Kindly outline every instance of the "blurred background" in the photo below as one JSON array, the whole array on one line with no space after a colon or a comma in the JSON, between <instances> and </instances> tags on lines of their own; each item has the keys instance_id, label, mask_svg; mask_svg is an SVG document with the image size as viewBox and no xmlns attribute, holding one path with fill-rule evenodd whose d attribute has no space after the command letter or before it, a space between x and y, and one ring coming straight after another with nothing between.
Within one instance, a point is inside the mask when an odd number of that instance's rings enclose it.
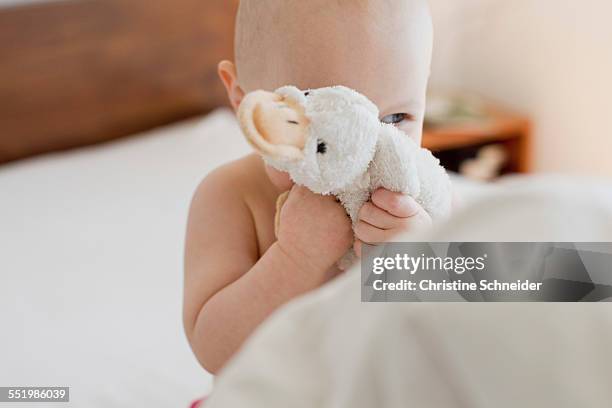
<instances>
[{"instance_id":1,"label":"blurred background","mask_svg":"<svg viewBox=\"0 0 612 408\"><path fill-rule=\"evenodd\" d=\"M494 144L503 140L505 152L490 153L498 158L497 172L518 171L555 172L612 177L612 163L606 156L612 146L612 122L608 120L610 109L608 98L612 90L612 53L609 45L612 38L612 27L607 20L612 11L612 4L599 0L586 0L579 3L568 0L518 0L510 3L500 0L430 0L436 32L432 79L429 124L439 130L441 125L454 125L430 140L430 149L439 151ZM498 134L507 122L497 124L481 132L489 133L487 141L471 135L460 142L442 140L471 118L474 123L492 110L513 113L510 124L516 127L514 133L530 133L524 140L514 140L515 144ZM460 171L463 161L477 157L479 149L463 149L459 154L441 154L451 170ZM149 118L148 125L157 125L182 116L199 113L193 106L177 115L161 112L159 121ZM44 3L44 0L0 0L0 7L6 8L34 3ZM474 177L489 179L493 177L486 170L467 172ZM10 36L0 37L0 48L15 45ZM115 24L102 13L99 22L90 21L91 24ZM221 92L209 77L215 73L208 71L207 86L217 92ZM196 9L192 2L178 2L176 8L186 7ZM221 2L208 0L201 2L222 6ZM225 7L232 10L235 1L229 1ZM45 22L29 20L30 24L40 25ZM29 150L14 157L29 155ZM531 125L526 129L521 119ZM219 23L230 24L225 18ZM231 33L231 26L223 34ZM139 2L125 1L126 5ZM40 106L29 104L30 109ZM199 8L209 13L209 8ZM48 147L53 150L61 145Z\"/></svg>"},{"instance_id":2,"label":"blurred background","mask_svg":"<svg viewBox=\"0 0 612 408\"><path fill-rule=\"evenodd\" d=\"M4 329L0 341L0 386L49 385L72 387L70 406L100 407L131 406L185 406L210 391L212 380L196 362L183 335L181 319L183 238L190 200L197 183L213 168L251 152L228 105L215 69L221 59L232 58L233 26L237 0L0 0L0 318ZM599 0L430 0L435 26L435 50L424 142L453 173L454 187L466 202L506 184L495 182L517 174L546 173L612 179L612 126L609 97L612 93L612 2Z\"/></svg>"},{"instance_id":3,"label":"blurred background","mask_svg":"<svg viewBox=\"0 0 612 408\"><path fill-rule=\"evenodd\" d=\"M612 53L609 46L612 30L606 19L612 12L612 4L599 0L586 0L579 3L569 0L518 0L510 3L500 0L430 0L435 26L435 44L426 146L435 151L449 169L479 180L490 180L509 172L549 172L612 178L612 162L606 159L612 145L612 123L608 120L611 103L607 100L612 90ZM163 77L138 79L155 79L147 91L141 87L135 101L144 95L166 99L158 104L175 104L171 109L157 107L143 110L139 115L147 120L134 121L134 112L127 122L117 123L127 117L125 112L108 112L113 118L104 125L105 137L100 132L100 117L79 135L67 136L71 129L52 136L57 142L43 141L38 129L23 137L37 140L37 145L19 146L24 151L14 151L16 142L0 141L0 162L48 151L124 136L128 130L137 131L208 111L214 106L223 103L222 92L214 77L214 58L230 57L231 21L227 16L235 6L236 0L225 2L208 0L179 2L171 9L171 1L156 2L155 9L167 8L167 17L181 19L180 9L189 10L191 28L150 39L150 43L134 43L133 37L121 38L112 35L126 30L122 8L133 10L127 17L138 20L138 12L162 19L165 13L139 10L138 1L113 2L101 2L81 0L46 2L42 0L0 0L0 6L5 10L34 3L91 3L92 7L59 7L59 13L48 6L45 12L19 13L19 26L0 32L0 51L5 67L23 75L24 63L51 62L53 66L38 65L38 69L47 70L36 77L5 75L6 84L0 90L16 101L3 110L15 120L48 114L49 107L32 96L26 97L18 90L41 84L50 91L62 54L78 61L70 52L83 49L83 40L78 37L80 30L85 30L84 38L97 31L101 36L86 45L104 48L99 56L102 72L77 64L67 64L67 70L90 70L88 78L76 78L88 87L72 85L77 91L61 93L63 99L100 95L92 86L94 76L107 75L110 69L118 79L133 83L138 74L133 65L139 62L116 55L120 50L137 52L168 73ZM183 35L183 44L176 42L185 52L161 63L160 55L176 50L167 42L158 47L154 43L171 39L174 34ZM165 81L174 80L181 75L191 75L192 96L185 96L187 84L182 88L163 85ZM188 59L197 53L210 55L206 62L195 62L191 71L180 72L176 66L186 67ZM16 125L0 118L0 131L11 132ZM46 39L40 36L46 22L36 20L46 18L53 34ZM198 12L222 14L223 18L198 19ZM146 34L152 27L134 25L132 34ZM168 92L183 92L182 106L176 106L178 98L168 97ZM15 56L25 56L22 46L35 46L23 60L15 62ZM106 90L99 108L114 103ZM69 10L66 27L59 27L62 12ZM209 43L210 49L192 44L203 33L200 41ZM215 99L193 94L194 89L215 95ZM72 24L80 11L84 16L84 23ZM49 47L53 41L64 42L64 47ZM120 19L113 19L107 11L114 9ZM159 93L160 86L167 86L166 95ZM178 31L170 23L167 30ZM1 21L10 24L6 15ZM98 18L91 12L98 9ZM42 31L32 32L33 26ZM494 149L481 149L493 145Z\"/></svg>"},{"instance_id":4,"label":"blurred background","mask_svg":"<svg viewBox=\"0 0 612 408\"><path fill-rule=\"evenodd\" d=\"M573 1L569 0L518 0L514 1L494 0L430 0L435 26L435 54L433 64L432 89L471 92L493 100L528 116L533 123L532 168L536 171L572 173L612 177L612 162L607 157L612 148L612 123L609 119L612 105L609 99L612 91L612 47L612 25L608 22L612 11L612 3L600 0Z\"/></svg>"}]
</instances>

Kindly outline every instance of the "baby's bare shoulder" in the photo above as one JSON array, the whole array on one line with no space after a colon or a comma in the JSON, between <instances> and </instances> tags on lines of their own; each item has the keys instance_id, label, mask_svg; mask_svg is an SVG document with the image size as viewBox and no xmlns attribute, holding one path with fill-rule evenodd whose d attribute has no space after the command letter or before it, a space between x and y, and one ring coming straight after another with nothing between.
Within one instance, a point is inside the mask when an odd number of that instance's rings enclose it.
<instances>
[{"instance_id":1,"label":"baby's bare shoulder","mask_svg":"<svg viewBox=\"0 0 612 408\"><path fill-rule=\"evenodd\" d=\"M259 157L252 155L224 165L209 173L199 185L192 199L187 226L185 261L187 272L194 264L197 271L203 262L213 261L220 255L225 259L228 252L232 253L233 266L242 271L257 260L259 249L262 244L261 239L266 222L261 222L269 218L272 232L275 197L269 194L271 183L267 177L263 163ZM271 210L262 212L262 208L270 208ZM272 212L266 217L267 212Z\"/></svg>"},{"instance_id":2,"label":"baby's bare shoulder","mask_svg":"<svg viewBox=\"0 0 612 408\"><path fill-rule=\"evenodd\" d=\"M226 216L235 217L234 221L243 218L246 223L247 217L251 218L256 207L260 207L260 203L269 201L275 202L277 193L267 175L262 161L257 155L250 155L226 164L214 170L205 177L197 188L192 201L191 210L192 216L201 213L216 214L221 217Z\"/></svg>"},{"instance_id":3,"label":"baby's bare shoulder","mask_svg":"<svg viewBox=\"0 0 612 408\"><path fill-rule=\"evenodd\" d=\"M198 187L195 194L195 198L205 194L213 194L219 198L225 197L236 198L243 198L255 191L266 191L270 186L270 182L266 175L262 161L257 155L249 155L239 159L228 163L217 168L208 174L202 181Z\"/></svg>"}]
</instances>

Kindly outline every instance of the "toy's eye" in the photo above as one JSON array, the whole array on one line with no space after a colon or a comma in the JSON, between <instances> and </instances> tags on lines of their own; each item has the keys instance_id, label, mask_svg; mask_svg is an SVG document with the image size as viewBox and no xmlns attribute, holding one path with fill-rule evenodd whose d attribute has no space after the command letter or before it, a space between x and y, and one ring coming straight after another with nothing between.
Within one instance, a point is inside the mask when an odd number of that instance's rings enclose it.
<instances>
[{"instance_id":1,"label":"toy's eye","mask_svg":"<svg viewBox=\"0 0 612 408\"><path fill-rule=\"evenodd\" d=\"M317 149L317 153L321 154L325 154L327 151L327 146L325 142L319 141L318 140Z\"/></svg>"},{"instance_id":2,"label":"toy's eye","mask_svg":"<svg viewBox=\"0 0 612 408\"><path fill-rule=\"evenodd\" d=\"M309 96L310 92L311 91L305 91L304 94L304 96Z\"/></svg>"}]
</instances>

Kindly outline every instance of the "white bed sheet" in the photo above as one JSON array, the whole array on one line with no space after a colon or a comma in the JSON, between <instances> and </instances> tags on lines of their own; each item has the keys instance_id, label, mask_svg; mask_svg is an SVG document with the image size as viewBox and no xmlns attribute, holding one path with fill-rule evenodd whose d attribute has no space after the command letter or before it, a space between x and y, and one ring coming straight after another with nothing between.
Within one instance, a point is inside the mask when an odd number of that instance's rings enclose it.
<instances>
[{"instance_id":1,"label":"white bed sheet","mask_svg":"<svg viewBox=\"0 0 612 408\"><path fill-rule=\"evenodd\" d=\"M35 159L0 168L0 323L0 386L71 386L71 407L182 407L211 388L211 378L197 364L184 337L181 321L183 235L191 196L198 183L208 171L223 163L246 154L250 149L240 134L231 112L222 110L205 117L151 132L145 136L115 143Z\"/></svg>"},{"instance_id":2,"label":"white bed sheet","mask_svg":"<svg viewBox=\"0 0 612 408\"><path fill-rule=\"evenodd\" d=\"M181 325L182 257L185 225L191 196L199 181L212 169L250 151L230 111L220 110L205 117L154 131L133 139L34 159L0 167L0 342L0 386L71 386L71 407L181 407L210 390L212 378L199 367L185 340ZM478 184L455 182L460 193L464 184L469 197L482 188Z\"/></svg>"}]
</instances>

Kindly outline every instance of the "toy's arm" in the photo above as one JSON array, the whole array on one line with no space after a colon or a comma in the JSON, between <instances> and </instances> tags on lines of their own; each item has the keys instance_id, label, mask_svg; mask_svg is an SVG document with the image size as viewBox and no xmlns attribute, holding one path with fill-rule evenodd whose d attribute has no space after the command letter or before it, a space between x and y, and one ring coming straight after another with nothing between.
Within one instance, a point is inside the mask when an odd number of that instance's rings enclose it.
<instances>
[{"instance_id":1,"label":"toy's arm","mask_svg":"<svg viewBox=\"0 0 612 408\"><path fill-rule=\"evenodd\" d=\"M394 127L389 125L383 125L381 128L374 158L368 170L370 177L370 189L373 191L379 188L385 188L391 191L408 194L416 198L420 193L420 187L419 176L416 161L417 152L419 148L414 141L413 141Z\"/></svg>"},{"instance_id":2,"label":"toy's arm","mask_svg":"<svg viewBox=\"0 0 612 408\"><path fill-rule=\"evenodd\" d=\"M439 165L439 160L434 157L431 152L418 146L415 142L393 126L383 125L381 131L376 154L369 170L370 174L372 191L382 187L392 191L407 194L413 197L434 220L445 217L450 213L452 198L450 180L444 168Z\"/></svg>"}]
</instances>

